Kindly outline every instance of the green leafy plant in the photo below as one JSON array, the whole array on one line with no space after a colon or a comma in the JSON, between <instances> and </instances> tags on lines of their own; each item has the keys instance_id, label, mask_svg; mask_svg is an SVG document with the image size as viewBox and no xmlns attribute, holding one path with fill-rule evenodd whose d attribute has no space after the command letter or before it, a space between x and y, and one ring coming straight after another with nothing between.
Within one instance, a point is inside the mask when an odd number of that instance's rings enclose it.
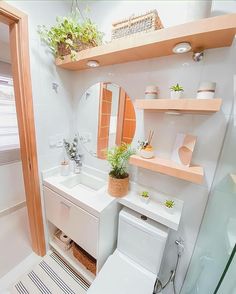
<instances>
[{"instance_id":1,"label":"green leafy plant","mask_svg":"<svg viewBox=\"0 0 236 294\"><path fill-rule=\"evenodd\" d=\"M166 200L164 204L167 208L173 208L175 204L176 203L172 200Z\"/></svg>"},{"instance_id":2,"label":"green leafy plant","mask_svg":"<svg viewBox=\"0 0 236 294\"><path fill-rule=\"evenodd\" d=\"M169 88L173 91L178 92L184 91L184 88L177 83L176 85L171 86L171 88Z\"/></svg>"},{"instance_id":3,"label":"green leafy plant","mask_svg":"<svg viewBox=\"0 0 236 294\"><path fill-rule=\"evenodd\" d=\"M109 174L112 177L119 179L123 179L128 177L127 168L129 159L134 153L135 155L135 150L131 148L130 144L123 143L119 146L117 146L110 148L107 152L107 159L111 167L111 170Z\"/></svg>"},{"instance_id":4,"label":"green leafy plant","mask_svg":"<svg viewBox=\"0 0 236 294\"><path fill-rule=\"evenodd\" d=\"M148 198L149 196L149 192L147 191L142 191L141 196L144 198Z\"/></svg>"},{"instance_id":5,"label":"green leafy plant","mask_svg":"<svg viewBox=\"0 0 236 294\"><path fill-rule=\"evenodd\" d=\"M76 58L76 52L86 48L100 45L102 43L103 33L99 31L97 27L89 18L81 19L79 13L73 13L68 17L56 17L56 24L48 29L45 25L38 26L38 32L42 41L49 47L54 56L59 58L64 59L63 55L70 55L72 60Z\"/></svg>"}]
</instances>

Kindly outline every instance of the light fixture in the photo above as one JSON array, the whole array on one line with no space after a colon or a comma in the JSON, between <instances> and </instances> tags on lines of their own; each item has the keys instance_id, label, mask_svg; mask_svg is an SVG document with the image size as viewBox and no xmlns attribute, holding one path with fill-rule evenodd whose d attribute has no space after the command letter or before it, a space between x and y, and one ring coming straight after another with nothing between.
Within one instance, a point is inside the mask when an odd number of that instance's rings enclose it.
<instances>
[{"instance_id":1,"label":"light fixture","mask_svg":"<svg viewBox=\"0 0 236 294\"><path fill-rule=\"evenodd\" d=\"M94 68L99 66L100 65L98 61L94 60L91 60L87 61L87 66Z\"/></svg>"},{"instance_id":2,"label":"light fixture","mask_svg":"<svg viewBox=\"0 0 236 294\"><path fill-rule=\"evenodd\" d=\"M173 48L173 50L172 48L173 53L180 54L188 52L192 49L191 44L187 42L183 42L176 44Z\"/></svg>"}]
</instances>

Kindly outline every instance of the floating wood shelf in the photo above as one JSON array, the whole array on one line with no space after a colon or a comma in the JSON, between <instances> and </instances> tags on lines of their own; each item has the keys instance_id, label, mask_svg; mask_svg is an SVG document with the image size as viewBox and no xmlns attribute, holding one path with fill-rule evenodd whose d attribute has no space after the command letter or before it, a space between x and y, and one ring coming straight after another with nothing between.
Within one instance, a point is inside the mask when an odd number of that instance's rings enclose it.
<instances>
[{"instance_id":1,"label":"floating wood shelf","mask_svg":"<svg viewBox=\"0 0 236 294\"><path fill-rule=\"evenodd\" d=\"M148 33L141 33L134 36L115 40L110 43L100 46L84 50L77 53L77 61L72 61L70 56L65 56L64 60L56 59L56 65L69 70L80 70L88 68L87 63L88 60L97 60L100 64L102 66L140 60L145 59L169 55L173 54L172 49L178 42L190 42L193 51L199 48L207 49L230 46L232 44L236 30L236 14L225 14L227 15L218 16L204 19L172 27L162 29Z\"/></svg>"},{"instance_id":2,"label":"floating wood shelf","mask_svg":"<svg viewBox=\"0 0 236 294\"><path fill-rule=\"evenodd\" d=\"M198 166L192 166L188 167L182 166L170 160L157 157L155 157L151 159L144 159L137 155L133 155L130 159L129 163L136 166L147 169L167 175L171 176L188 181L199 184L202 183L204 175L204 171L202 167Z\"/></svg>"},{"instance_id":3,"label":"floating wood shelf","mask_svg":"<svg viewBox=\"0 0 236 294\"><path fill-rule=\"evenodd\" d=\"M183 113L204 114L210 114L219 111L221 107L222 103L222 99L175 99L177 100L171 99L139 99L135 101L135 105L138 109L149 110L160 112L176 112Z\"/></svg>"}]
</instances>

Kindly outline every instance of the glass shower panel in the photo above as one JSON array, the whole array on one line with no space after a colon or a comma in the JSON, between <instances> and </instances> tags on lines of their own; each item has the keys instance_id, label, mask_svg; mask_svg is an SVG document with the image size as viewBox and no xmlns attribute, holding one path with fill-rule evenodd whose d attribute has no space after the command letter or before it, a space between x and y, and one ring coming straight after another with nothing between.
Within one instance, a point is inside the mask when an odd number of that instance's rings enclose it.
<instances>
[{"instance_id":1,"label":"glass shower panel","mask_svg":"<svg viewBox=\"0 0 236 294\"><path fill-rule=\"evenodd\" d=\"M195 249L187 274L181 293L182 294L213 294L228 261L236 241L236 157L235 153L236 149L236 127L232 116L229 124L220 158L212 188L199 234Z\"/></svg>"},{"instance_id":2,"label":"glass shower panel","mask_svg":"<svg viewBox=\"0 0 236 294\"><path fill-rule=\"evenodd\" d=\"M236 294L236 243L233 250L225 269L218 286L217 287L214 293L215 294Z\"/></svg>"}]
</instances>

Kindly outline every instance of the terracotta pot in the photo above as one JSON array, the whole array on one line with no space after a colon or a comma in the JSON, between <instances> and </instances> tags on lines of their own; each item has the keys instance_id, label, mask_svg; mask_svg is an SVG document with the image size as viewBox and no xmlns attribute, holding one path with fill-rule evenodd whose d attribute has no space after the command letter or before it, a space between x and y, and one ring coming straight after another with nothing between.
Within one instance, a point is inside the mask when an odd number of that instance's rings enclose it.
<instances>
[{"instance_id":1,"label":"terracotta pot","mask_svg":"<svg viewBox=\"0 0 236 294\"><path fill-rule=\"evenodd\" d=\"M129 176L123 179L119 179L109 176L108 187L108 192L111 196L119 198L119 197L123 197L128 193L129 185Z\"/></svg>"}]
</instances>

